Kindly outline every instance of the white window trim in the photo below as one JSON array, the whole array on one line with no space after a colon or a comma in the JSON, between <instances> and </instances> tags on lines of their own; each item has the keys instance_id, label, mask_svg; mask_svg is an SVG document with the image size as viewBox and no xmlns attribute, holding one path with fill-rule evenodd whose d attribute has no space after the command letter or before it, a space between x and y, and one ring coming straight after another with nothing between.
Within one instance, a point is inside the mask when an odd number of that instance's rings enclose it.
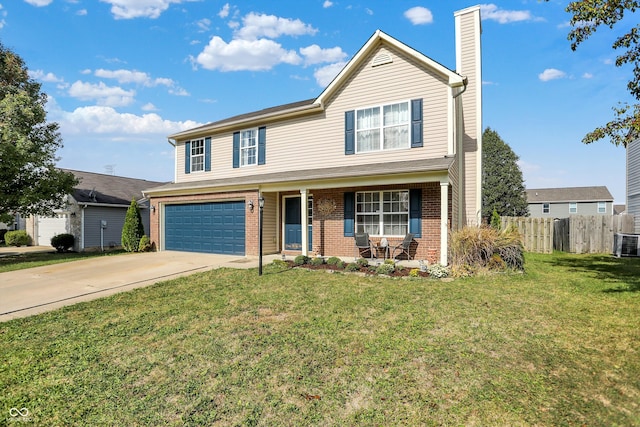
<instances>
[{"instance_id":1,"label":"white window trim","mask_svg":"<svg viewBox=\"0 0 640 427\"><path fill-rule=\"evenodd\" d=\"M574 213L574 214L578 213L578 203L576 202L570 202L569 205L569 213ZM575 206L575 210L572 211L572 204L574 208Z\"/></svg>"},{"instance_id":2,"label":"white window trim","mask_svg":"<svg viewBox=\"0 0 640 427\"><path fill-rule=\"evenodd\" d=\"M542 203L542 214L546 215L549 214L550 214L550 203ZM545 212L545 205L547 205L547 212Z\"/></svg>"},{"instance_id":3,"label":"white window trim","mask_svg":"<svg viewBox=\"0 0 640 427\"><path fill-rule=\"evenodd\" d=\"M406 214L407 216L406 229L409 233L411 220L410 191L407 189L395 189L393 190L369 191L360 191L355 193L355 229L358 230L359 220L358 222L359 215L369 215L371 216L378 215L378 227L381 233L382 234L369 234L373 237L390 237L394 238L399 237L405 237L405 234L396 235L388 234L384 234L384 214L405 214L405 212L384 212L384 193L397 192L403 192L407 193L407 207ZM357 210L358 202L358 194L362 194L365 193L379 193L379 205L378 210L374 213L363 213L359 214Z\"/></svg>"},{"instance_id":4,"label":"white window trim","mask_svg":"<svg viewBox=\"0 0 640 427\"><path fill-rule=\"evenodd\" d=\"M606 214L607 212L606 202L597 202L597 213L602 214ZM602 212L601 209L601 205L602 207Z\"/></svg>"},{"instance_id":5,"label":"white window trim","mask_svg":"<svg viewBox=\"0 0 640 427\"><path fill-rule=\"evenodd\" d=\"M205 141L204 137L199 139L191 140L190 144L190 173L199 173L205 171L205 158L206 152L205 145ZM197 142L201 143L202 150L202 154L193 154L194 148L195 148L193 144ZM201 169L194 169L195 163L194 161L197 157L202 159L201 165Z\"/></svg>"},{"instance_id":6,"label":"white window trim","mask_svg":"<svg viewBox=\"0 0 640 427\"><path fill-rule=\"evenodd\" d=\"M412 111L412 104L411 100L402 100L361 107L354 110L354 153L359 154L376 153L409 149L411 148L411 133ZM407 122L408 132L406 146L395 148L384 149L384 107L403 103L408 105L408 118ZM380 123L379 127L380 135L380 148L376 150L360 151L358 149L358 130L357 121L358 111L372 109L374 108L378 108L380 112Z\"/></svg>"},{"instance_id":7,"label":"white window trim","mask_svg":"<svg viewBox=\"0 0 640 427\"><path fill-rule=\"evenodd\" d=\"M257 166L258 162L258 155L259 135L259 131L257 127L253 128L244 129L240 131L239 156L239 167L246 167ZM242 144L243 140L243 134L250 131L254 132L255 138L255 145L243 148ZM254 163L244 163L244 159L243 152L252 148L256 149L255 151Z\"/></svg>"}]
</instances>

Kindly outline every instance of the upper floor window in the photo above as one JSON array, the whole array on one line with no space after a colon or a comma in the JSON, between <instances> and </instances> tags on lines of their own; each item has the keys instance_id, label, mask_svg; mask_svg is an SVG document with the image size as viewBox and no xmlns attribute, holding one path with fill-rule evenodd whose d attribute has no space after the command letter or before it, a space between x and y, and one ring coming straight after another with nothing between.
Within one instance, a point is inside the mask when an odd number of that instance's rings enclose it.
<instances>
[{"instance_id":1,"label":"upper floor window","mask_svg":"<svg viewBox=\"0 0 640 427\"><path fill-rule=\"evenodd\" d=\"M597 209L598 213L604 214L605 212L606 214L606 202L598 202Z\"/></svg>"},{"instance_id":2,"label":"upper floor window","mask_svg":"<svg viewBox=\"0 0 640 427\"><path fill-rule=\"evenodd\" d=\"M550 204L548 203L543 203L542 208L542 213L545 214L549 214L550 212Z\"/></svg>"},{"instance_id":3,"label":"upper floor window","mask_svg":"<svg viewBox=\"0 0 640 427\"><path fill-rule=\"evenodd\" d=\"M240 137L240 166L257 165L257 129L249 129L241 132Z\"/></svg>"},{"instance_id":4,"label":"upper floor window","mask_svg":"<svg viewBox=\"0 0 640 427\"><path fill-rule=\"evenodd\" d=\"M391 104L356 110L355 130L356 136L356 153L368 152L386 150L390 150L410 147L410 113L409 102L400 102L402 103Z\"/></svg>"},{"instance_id":5,"label":"upper floor window","mask_svg":"<svg viewBox=\"0 0 640 427\"><path fill-rule=\"evenodd\" d=\"M205 150L204 143L204 139L200 139L196 140L191 140L191 152L190 154L191 158L190 162L191 166L191 172L198 172L204 170Z\"/></svg>"},{"instance_id":6,"label":"upper floor window","mask_svg":"<svg viewBox=\"0 0 640 427\"><path fill-rule=\"evenodd\" d=\"M356 231L378 236L403 236L407 234L409 227L409 191L376 191L360 192L356 193Z\"/></svg>"},{"instance_id":7,"label":"upper floor window","mask_svg":"<svg viewBox=\"0 0 640 427\"><path fill-rule=\"evenodd\" d=\"M577 203L573 202L571 203L569 203L569 213L574 213L574 214L578 212L577 205Z\"/></svg>"}]
</instances>

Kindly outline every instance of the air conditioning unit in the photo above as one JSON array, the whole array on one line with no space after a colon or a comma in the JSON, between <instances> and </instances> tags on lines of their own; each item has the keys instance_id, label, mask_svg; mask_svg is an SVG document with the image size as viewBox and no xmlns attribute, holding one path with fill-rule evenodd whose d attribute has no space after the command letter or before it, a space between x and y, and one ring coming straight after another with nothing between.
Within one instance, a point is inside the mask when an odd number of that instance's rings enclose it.
<instances>
[{"instance_id":1,"label":"air conditioning unit","mask_svg":"<svg viewBox=\"0 0 640 427\"><path fill-rule=\"evenodd\" d=\"M629 256L634 256L632 257L640 256L640 235L636 234L630 234L616 233L614 236L613 253L616 257Z\"/></svg>"}]
</instances>

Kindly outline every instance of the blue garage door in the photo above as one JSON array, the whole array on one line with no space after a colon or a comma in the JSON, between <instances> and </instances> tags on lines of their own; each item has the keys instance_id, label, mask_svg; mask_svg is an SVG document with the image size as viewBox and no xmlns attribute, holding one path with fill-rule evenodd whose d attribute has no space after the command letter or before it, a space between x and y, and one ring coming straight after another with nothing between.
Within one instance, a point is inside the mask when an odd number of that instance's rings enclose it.
<instances>
[{"instance_id":1,"label":"blue garage door","mask_svg":"<svg viewBox=\"0 0 640 427\"><path fill-rule=\"evenodd\" d=\"M165 249L170 250L224 254L245 255L245 202L217 202L215 203L202 203L171 205L165 206Z\"/></svg>"}]
</instances>

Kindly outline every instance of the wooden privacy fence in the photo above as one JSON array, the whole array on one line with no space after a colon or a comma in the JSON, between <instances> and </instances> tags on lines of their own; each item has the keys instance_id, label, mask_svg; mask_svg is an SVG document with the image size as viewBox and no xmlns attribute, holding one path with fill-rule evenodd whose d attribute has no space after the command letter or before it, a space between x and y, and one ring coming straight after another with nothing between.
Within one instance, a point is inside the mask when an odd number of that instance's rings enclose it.
<instances>
[{"instance_id":1,"label":"wooden privacy fence","mask_svg":"<svg viewBox=\"0 0 640 427\"><path fill-rule=\"evenodd\" d=\"M529 252L544 253L552 253L553 249L554 222L553 218L510 217L501 217L501 226L503 230L514 224L523 236L523 242L525 250Z\"/></svg>"},{"instance_id":2,"label":"wooden privacy fence","mask_svg":"<svg viewBox=\"0 0 640 427\"><path fill-rule=\"evenodd\" d=\"M634 215L597 215L587 216L573 215L568 218L559 219L545 218L513 217L501 217L502 229L514 224L523 236L524 249L531 252L550 253L555 250L579 254L584 253L612 253L614 233L633 233L634 225Z\"/></svg>"}]
</instances>

